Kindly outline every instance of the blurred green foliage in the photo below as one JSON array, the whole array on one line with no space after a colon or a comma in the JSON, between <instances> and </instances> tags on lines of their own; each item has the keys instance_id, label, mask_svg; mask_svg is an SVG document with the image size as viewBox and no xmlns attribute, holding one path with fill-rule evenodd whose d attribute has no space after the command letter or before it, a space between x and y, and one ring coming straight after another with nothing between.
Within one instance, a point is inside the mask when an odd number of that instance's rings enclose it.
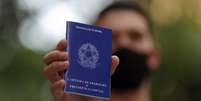
<instances>
[{"instance_id":1,"label":"blurred green foliage","mask_svg":"<svg viewBox=\"0 0 201 101\"><path fill-rule=\"evenodd\" d=\"M16 13L19 12L16 7L16 1L14 0L0 0L0 101L51 101L50 95L48 87L48 82L47 82L42 74L42 70L44 66L42 62L43 56L42 54L37 54L30 50L23 48L18 40L17 32L20 24L20 19L17 19L17 17Z\"/></svg>"},{"instance_id":2,"label":"blurred green foliage","mask_svg":"<svg viewBox=\"0 0 201 101\"><path fill-rule=\"evenodd\" d=\"M201 31L200 26L194 23L190 20L184 17L184 18L168 26L162 27L157 27L157 28L156 32L160 43L162 56L161 65L159 69L155 75L154 74L153 83L153 95L154 101L200 101L201 99L201 78L200 80L201 72L201 44L200 46L201 40Z\"/></svg>"}]
</instances>

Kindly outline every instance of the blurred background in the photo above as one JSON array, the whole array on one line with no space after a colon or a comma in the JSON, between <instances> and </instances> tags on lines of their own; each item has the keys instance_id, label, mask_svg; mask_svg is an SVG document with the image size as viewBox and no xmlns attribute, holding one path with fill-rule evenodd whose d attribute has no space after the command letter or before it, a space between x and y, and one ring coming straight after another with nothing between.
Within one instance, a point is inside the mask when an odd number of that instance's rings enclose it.
<instances>
[{"instance_id":1,"label":"blurred background","mask_svg":"<svg viewBox=\"0 0 201 101\"><path fill-rule=\"evenodd\" d=\"M41 72L45 65L42 63L43 55L53 49L56 45L58 41L65 37L65 26L66 20L76 21L86 23L92 23L95 19L97 14L106 6L113 2L113 0L0 0L0 101L52 101L49 89L49 82L44 77ZM158 71L153 75L152 96L153 101L201 101L201 0L135 0L138 2L150 13L154 24L154 30L160 46L162 55L161 65Z\"/></svg>"}]
</instances>

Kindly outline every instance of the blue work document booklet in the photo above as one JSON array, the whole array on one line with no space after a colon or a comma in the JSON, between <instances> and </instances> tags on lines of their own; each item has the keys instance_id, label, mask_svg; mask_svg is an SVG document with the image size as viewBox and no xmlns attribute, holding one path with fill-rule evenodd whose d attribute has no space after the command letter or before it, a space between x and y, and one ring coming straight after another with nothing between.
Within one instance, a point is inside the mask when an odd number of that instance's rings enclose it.
<instances>
[{"instance_id":1,"label":"blue work document booklet","mask_svg":"<svg viewBox=\"0 0 201 101\"><path fill-rule=\"evenodd\" d=\"M66 83L64 91L67 93L80 94L78 95L91 96L105 99L109 99L111 96L111 69L112 41L112 30L107 28L102 27L93 25L90 25L67 21L67 29L66 33L68 45L67 46L67 50L69 54L69 67L65 73L65 79Z\"/></svg>"}]
</instances>

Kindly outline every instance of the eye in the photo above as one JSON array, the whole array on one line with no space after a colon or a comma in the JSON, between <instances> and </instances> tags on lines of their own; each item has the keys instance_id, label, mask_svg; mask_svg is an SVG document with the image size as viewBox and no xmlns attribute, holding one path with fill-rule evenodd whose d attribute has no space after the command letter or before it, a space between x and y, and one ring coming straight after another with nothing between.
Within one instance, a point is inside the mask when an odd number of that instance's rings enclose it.
<instances>
[{"instance_id":1,"label":"eye","mask_svg":"<svg viewBox=\"0 0 201 101\"><path fill-rule=\"evenodd\" d=\"M129 30L129 36L132 41L140 41L142 38L142 33L141 33L138 31L131 30L130 32Z\"/></svg>"}]
</instances>

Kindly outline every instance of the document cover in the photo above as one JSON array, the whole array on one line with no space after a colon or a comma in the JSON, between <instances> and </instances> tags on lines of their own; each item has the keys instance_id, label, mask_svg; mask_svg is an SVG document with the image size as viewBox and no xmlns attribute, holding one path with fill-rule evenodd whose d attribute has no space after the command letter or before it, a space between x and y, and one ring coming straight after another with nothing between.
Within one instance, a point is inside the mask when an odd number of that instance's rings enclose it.
<instances>
[{"instance_id":1,"label":"document cover","mask_svg":"<svg viewBox=\"0 0 201 101\"><path fill-rule=\"evenodd\" d=\"M67 50L69 53L69 67L65 73L65 79L66 83L64 91L67 93L80 94L78 95L91 96L100 98L109 99L111 96L111 66L112 44L112 30L107 28L102 27L93 25L90 25L73 22L68 22L67 20L67 29L66 34L68 43L67 48L68 46Z\"/></svg>"}]
</instances>

